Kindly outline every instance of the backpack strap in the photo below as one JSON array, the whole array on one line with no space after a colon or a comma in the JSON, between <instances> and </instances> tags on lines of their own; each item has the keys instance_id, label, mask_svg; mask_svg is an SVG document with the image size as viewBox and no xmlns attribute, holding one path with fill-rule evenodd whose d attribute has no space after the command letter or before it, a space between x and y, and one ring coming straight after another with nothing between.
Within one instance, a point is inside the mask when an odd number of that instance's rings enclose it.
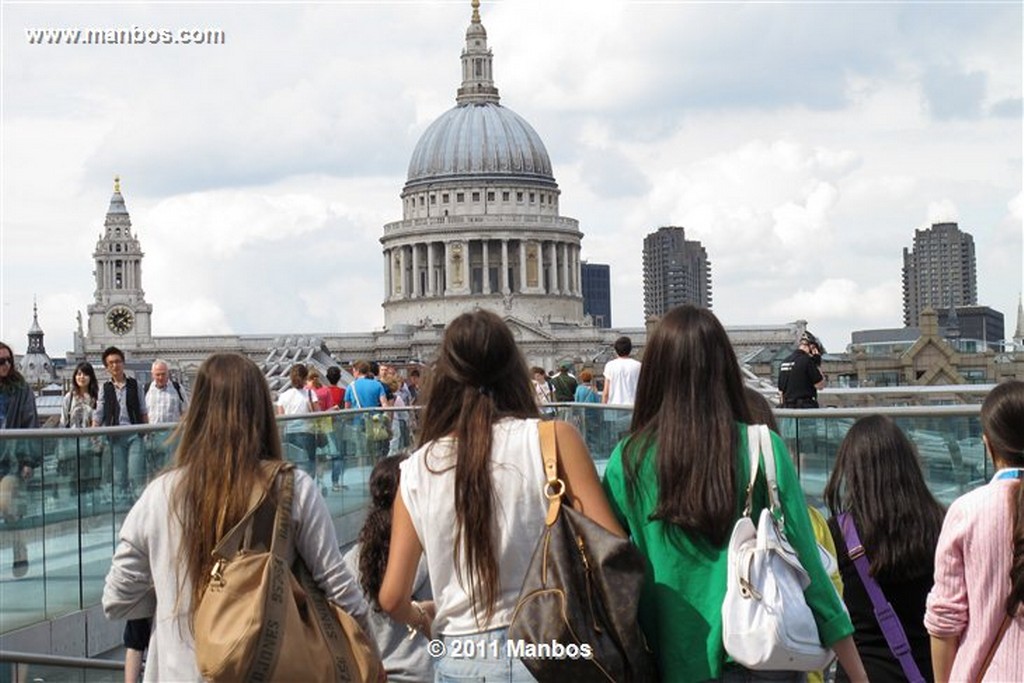
<instances>
[{"instance_id":1,"label":"backpack strap","mask_svg":"<svg viewBox=\"0 0 1024 683\"><path fill-rule=\"evenodd\" d=\"M274 472L274 476L271 480L271 487L280 478L273 535L270 547L271 556L267 570L271 575L272 586L281 590L272 590L267 594L263 626L260 630L254 654L246 681L269 681L280 655L282 631L285 620L285 601L292 598L288 586L290 570L286 561L286 555L291 544L291 512L294 489L294 464L276 461L269 465L264 460L264 471Z\"/></svg>"},{"instance_id":2,"label":"backpack strap","mask_svg":"<svg viewBox=\"0 0 1024 683\"><path fill-rule=\"evenodd\" d=\"M752 509L752 496L760 464L760 438L758 425L747 425L747 438L749 469L749 479L746 491L745 501L743 509L743 516L749 516Z\"/></svg>"},{"instance_id":3,"label":"backpack strap","mask_svg":"<svg viewBox=\"0 0 1024 683\"><path fill-rule=\"evenodd\" d=\"M258 514L268 499L269 491L274 487L277 476L280 471L290 469L295 465L285 461L263 461L262 468L268 479L265 485L255 487L251 493L247 511L240 521L227 532L223 536L214 549L212 554L216 560L222 560L231 561L242 549L250 549L253 544L254 534L259 541L262 537L257 531ZM289 506L285 513L290 519L291 511ZM280 499L277 506L280 507ZM277 513L275 508L275 519Z\"/></svg>"},{"instance_id":4,"label":"backpack strap","mask_svg":"<svg viewBox=\"0 0 1024 683\"><path fill-rule=\"evenodd\" d=\"M910 683L924 683L924 679L913 657L910 645L901 622L877 582L869 573L870 563L859 537L852 515L848 512L843 512L836 518L850 558L856 568L860 580L872 603L876 619L892 654L899 662L904 674Z\"/></svg>"}]
</instances>

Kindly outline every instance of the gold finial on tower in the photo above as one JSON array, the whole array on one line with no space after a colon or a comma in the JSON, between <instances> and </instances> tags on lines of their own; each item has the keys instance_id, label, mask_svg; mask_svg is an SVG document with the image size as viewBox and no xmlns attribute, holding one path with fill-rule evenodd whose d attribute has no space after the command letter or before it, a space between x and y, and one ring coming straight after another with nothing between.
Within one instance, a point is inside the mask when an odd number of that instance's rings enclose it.
<instances>
[{"instance_id":1,"label":"gold finial on tower","mask_svg":"<svg viewBox=\"0 0 1024 683\"><path fill-rule=\"evenodd\" d=\"M472 23L480 23L479 6L480 8L480 0L472 0L471 5L473 9L472 20L471 18Z\"/></svg>"},{"instance_id":2,"label":"gold finial on tower","mask_svg":"<svg viewBox=\"0 0 1024 683\"><path fill-rule=\"evenodd\" d=\"M120 179L119 175L115 175L114 182L114 192L116 193L120 193Z\"/></svg>"}]
</instances>

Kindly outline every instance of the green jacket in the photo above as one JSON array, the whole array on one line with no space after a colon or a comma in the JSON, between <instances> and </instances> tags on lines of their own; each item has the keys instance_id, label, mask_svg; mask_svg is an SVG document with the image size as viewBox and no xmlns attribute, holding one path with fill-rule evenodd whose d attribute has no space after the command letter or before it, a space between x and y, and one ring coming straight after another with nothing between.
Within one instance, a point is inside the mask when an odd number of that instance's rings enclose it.
<instances>
[{"instance_id":1,"label":"green jacket","mask_svg":"<svg viewBox=\"0 0 1024 683\"><path fill-rule=\"evenodd\" d=\"M640 602L640 621L650 646L655 650L662 681L702 681L721 677L728 657L723 648L721 612L727 581L727 543L718 548L699 536L691 536L674 525L648 518L655 508L658 492L654 447L644 456L634 501L627 494L622 462L624 442L620 442L608 462L604 476L604 486L613 510L648 560L648 574ZM829 645L853 633L853 626L822 565L797 474L784 443L774 432L772 436L777 466L777 477L787 536L810 575L811 582L804 594L815 616L823 644ZM736 520L740 517L749 470L745 425L738 425L741 444L737 455ZM755 521L767 503L766 484L763 474L759 474L755 488L752 511Z\"/></svg>"}]
</instances>

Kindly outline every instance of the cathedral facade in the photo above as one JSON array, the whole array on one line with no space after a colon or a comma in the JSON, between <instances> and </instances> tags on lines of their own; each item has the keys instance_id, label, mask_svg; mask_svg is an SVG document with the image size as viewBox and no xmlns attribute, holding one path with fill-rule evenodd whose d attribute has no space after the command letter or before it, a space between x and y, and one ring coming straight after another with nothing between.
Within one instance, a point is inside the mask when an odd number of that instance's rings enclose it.
<instances>
[{"instance_id":1,"label":"cathedral facade","mask_svg":"<svg viewBox=\"0 0 1024 683\"><path fill-rule=\"evenodd\" d=\"M580 258L582 237L577 220L559 215L559 190L544 143L528 122L501 103L493 75L493 55L487 44L487 35L475 3L461 58L462 82L456 97L456 105L427 126L412 154L402 195L403 220L384 225L383 244L387 298L384 302L385 327L442 324L467 308L485 308L508 318L538 324L551 323L578 327L584 324Z\"/></svg>"}]
</instances>

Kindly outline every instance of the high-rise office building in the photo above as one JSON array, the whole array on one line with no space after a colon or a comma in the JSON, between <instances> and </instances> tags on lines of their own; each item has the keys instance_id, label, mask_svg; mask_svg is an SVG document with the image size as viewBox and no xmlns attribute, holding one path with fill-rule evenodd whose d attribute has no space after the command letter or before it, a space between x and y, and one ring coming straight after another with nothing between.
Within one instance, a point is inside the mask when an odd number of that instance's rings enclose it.
<instances>
[{"instance_id":1,"label":"high-rise office building","mask_svg":"<svg viewBox=\"0 0 1024 683\"><path fill-rule=\"evenodd\" d=\"M669 226L661 228L645 237L643 251L644 311L646 316L660 316L677 305L690 304L710 308L712 304L711 287L711 266L704 248L699 241L685 240L684 227Z\"/></svg>"},{"instance_id":2,"label":"high-rise office building","mask_svg":"<svg viewBox=\"0 0 1024 683\"><path fill-rule=\"evenodd\" d=\"M904 326L917 326L922 311L926 308L932 308L938 311L952 307L977 305L977 284L975 250L973 236L959 229L956 222L935 223L929 228L915 231L912 250L903 249L903 274Z\"/></svg>"},{"instance_id":3,"label":"high-rise office building","mask_svg":"<svg viewBox=\"0 0 1024 683\"><path fill-rule=\"evenodd\" d=\"M592 317L595 326L601 328L608 328L612 327L611 316L611 306L610 269L608 264L589 263L584 260L581 264L581 274L584 314Z\"/></svg>"}]
</instances>

